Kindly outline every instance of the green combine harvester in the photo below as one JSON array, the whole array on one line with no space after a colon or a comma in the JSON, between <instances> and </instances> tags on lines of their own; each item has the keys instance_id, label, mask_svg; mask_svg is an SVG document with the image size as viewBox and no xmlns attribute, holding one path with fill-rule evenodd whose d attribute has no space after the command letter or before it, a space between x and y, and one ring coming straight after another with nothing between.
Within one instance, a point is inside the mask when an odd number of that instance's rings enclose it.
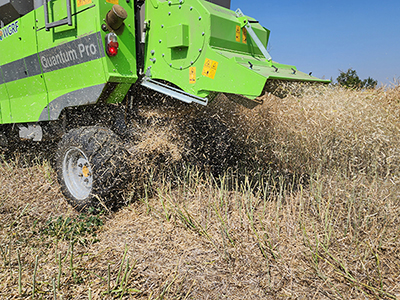
<instances>
[{"instance_id":1,"label":"green combine harvester","mask_svg":"<svg viewBox=\"0 0 400 300\"><path fill-rule=\"evenodd\" d=\"M15 135L18 139L38 141L56 137L62 137L56 153L56 165L58 177L64 194L70 203L79 210L107 203L117 196L131 177L124 161L125 151L116 134L106 127L85 126L85 107L91 106L107 110L109 104L122 102L133 84L139 85L185 102L206 105L219 93L236 94L253 100L262 93L268 79L319 82L329 82L298 71L295 67L274 62L266 49L270 32L253 19L244 15L241 10L230 11L230 0L0 0L0 145L5 147L13 142ZM74 129L66 130L75 121L78 114L80 123Z\"/></svg>"}]
</instances>

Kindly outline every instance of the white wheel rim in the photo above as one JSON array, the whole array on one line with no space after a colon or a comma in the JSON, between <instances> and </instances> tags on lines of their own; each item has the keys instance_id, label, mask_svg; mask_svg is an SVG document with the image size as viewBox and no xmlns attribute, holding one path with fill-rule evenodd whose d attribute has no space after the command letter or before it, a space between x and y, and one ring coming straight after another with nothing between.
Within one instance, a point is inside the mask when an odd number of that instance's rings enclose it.
<instances>
[{"instance_id":1,"label":"white wheel rim","mask_svg":"<svg viewBox=\"0 0 400 300\"><path fill-rule=\"evenodd\" d=\"M84 153L80 149L73 147L68 150L65 154L63 162L63 176L65 184L68 190L75 199L79 200L83 200L87 198L90 194L92 189L93 181L93 175L91 167L88 159Z\"/></svg>"}]
</instances>

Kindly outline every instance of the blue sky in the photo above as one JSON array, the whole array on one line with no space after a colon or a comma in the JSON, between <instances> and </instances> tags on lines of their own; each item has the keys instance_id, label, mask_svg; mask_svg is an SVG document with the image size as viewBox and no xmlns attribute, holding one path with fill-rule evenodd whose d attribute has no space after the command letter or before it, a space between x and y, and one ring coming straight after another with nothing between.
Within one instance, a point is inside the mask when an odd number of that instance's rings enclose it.
<instances>
[{"instance_id":1,"label":"blue sky","mask_svg":"<svg viewBox=\"0 0 400 300\"><path fill-rule=\"evenodd\" d=\"M239 8L247 15L257 19L265 27L271 30L270 42L268 49L274 61L282 63L295 65L299 70L307 73L312 71L314 76L336 79L339 74L339 69L345 71L350 68L355 69L360 78L364 79L369 76L375 79L380 83L388 84L395 79L400 79L400 0L346 0L327 1L319 0L252 0L248 1L240 0L231 0L231 10Z\"/></svg>"}]
</instances>

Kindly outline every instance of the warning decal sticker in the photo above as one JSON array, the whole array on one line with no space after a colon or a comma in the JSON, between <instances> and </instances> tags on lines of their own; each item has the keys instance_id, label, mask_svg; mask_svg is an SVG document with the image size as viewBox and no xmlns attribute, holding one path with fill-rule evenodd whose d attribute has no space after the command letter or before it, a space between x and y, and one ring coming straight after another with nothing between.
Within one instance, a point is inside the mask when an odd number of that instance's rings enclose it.
<instances>
[{"instance_id":1,"label":"warning decal sticker","mask_svg":"<svg viewBox=\"0 0 400 300\"><path fill-rule=\"evenodd\" d=\"M203 69L202 75L208 77L212 79L214 79L217 71L218 66L218 62L211 60L206 58L205 63Z\"/></svg>"},{"instance_id":2,"label":"warning decal sticker","mask_svg":"<svg viewBox=\"0 0 400 300\"><path fill-rule=\"evenodd\" d=\"M189 70L189 83L192 84L196 83L196 67L190 67Z\"/></svg>"},{"instance_id":3,"label":"warning decal sticker","mask_svg":"<svg viewBox=\"0 0 400 300\"><path fill-rule=\"evenodd\" d=\"M247 44L247 29L245 28L243 28L243 43L246 44Z\"/></svg>"},{"instance_id":4,"label":"warning decal sticker","mask_svg":"<svg viewBox=\"0 0 400 300\"><path fill-rule=\"evenodd\" d=\"M106 0L106 2L113 4L117 4L118 5L119 4L119 0Z\"/></svg>"},{"instance_id":5,"label":"warning decal sticker","mask_svg":"<svg viewBox=\"0 0 400 300\"><path fill-rule=\"evenodd\" d=\"M237 25L236 28L236 41L239 42L240 42L241 29L240 26Z\"/></svg>"},{"instance_id":6,"label":"warning decal sticker","mask_svg":"<svg viewBox=\"0 0 400 300\"><path fill-rule=\"evenodd\" d=\"M90 0L77 0L77 7L78 7L92 3L92 1Z\"/></svg>"}]
</instances>

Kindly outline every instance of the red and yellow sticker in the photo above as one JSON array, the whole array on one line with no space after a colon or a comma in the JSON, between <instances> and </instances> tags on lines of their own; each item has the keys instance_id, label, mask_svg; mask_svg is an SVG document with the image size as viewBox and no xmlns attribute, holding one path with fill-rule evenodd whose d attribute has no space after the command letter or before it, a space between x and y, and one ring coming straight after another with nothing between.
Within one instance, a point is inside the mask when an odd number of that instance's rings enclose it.
<instances>
[{"instance_id":1,"label":"red and yellow sticker","mask_svg":"<svg viewBox=\"0 0 400 300\"><path fill-rule=\"evenodd\" d=\"M78 7L92 3L92 0L77 0L77 7Z\"/></svg>"},{"instance_id":2,"label":"red and yellow sticker","mask_svg":"<svg viewBox=\"0 0 400 300\"><path fill-rule=\"evenodd\" d=\"M246 44L247 44L247 29L245 28L243 28L243 43Z\"/></svg>"},{"instance_id":3,"label":"red and yellow sticker","mask_svg":"<svg viewBox=\"0 0 400 300\"><path fill-rule=\"evenodd\" d=\"M117 4L119 4L119 0L106 0L106 2L113 4L119 5Z\"/></svg>"},{"instance_id":4,"label":"red and yellow sticker","mask_svg":"<svg viewBox=\"0 0 400 300\"><path fill-rule=\"evenodd\" d=\"M218 66L218 62L211 60L207 58L206 57L205 63L203 69L202 75L208 77L212 79L214 79L217 71Z\"/></svg>"},{"instance_id":5,"label":"red and yellow sticker","mask_svg":"<svg viewBox=\"0 0 400 300\"><path fill-rule=\"evenodd\" d=\"M241 38L240 35L241 37L241 29L239 25L237 25L236 28L236 41L239 42L240 42Z\"/></svg>"},{"instance_id":6,"label":"red and yellow sticker","mask_svg":"<svg viewBox=\"0 0 400 300\"><path fill-rule=\"evenodd\" d=\"M89 177L90 172L88 167L87 166L83 166L82 171L82 173L85 178Z\"/></svg>"},{"instance_id":7,"label":"red and yellow sticker","mask_svg":"<svg viewBox=\"0 0 400 300\"><path fill-rule=\"evenodd\" d=\"M189 83L192 84L196 83L196 67L190 67L189 70Z\"/></svg>"}]
</instances>

